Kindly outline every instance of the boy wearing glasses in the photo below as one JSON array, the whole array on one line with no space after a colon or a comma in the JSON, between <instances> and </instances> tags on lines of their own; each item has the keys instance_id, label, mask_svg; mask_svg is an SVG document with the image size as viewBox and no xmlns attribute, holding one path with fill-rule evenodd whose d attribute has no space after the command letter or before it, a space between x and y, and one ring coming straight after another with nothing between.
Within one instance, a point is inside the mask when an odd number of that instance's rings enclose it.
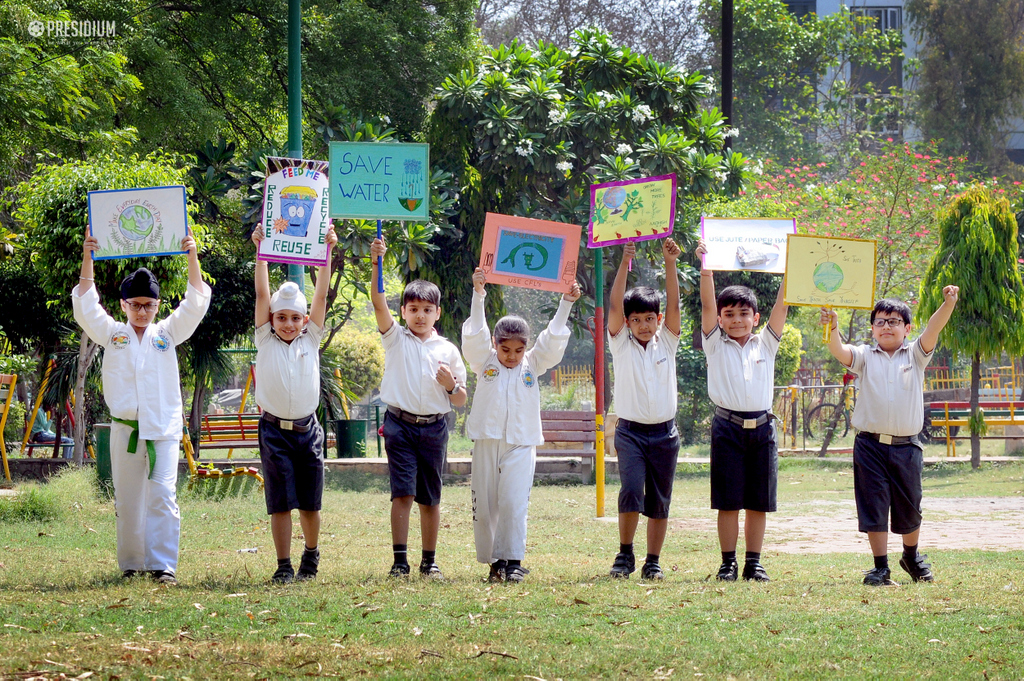
<instances>
[{"instance_id":1,"label":"boy wearing glasses","mask_svg":"<svg viewBox=\"0 0 1024 681\"><path fill-rule=\"evenodd\" d=\"M183 414L179 375L175 347L193 335L210 305L211 288L203 282L194 237L186 235L180 246L187 251L188 283L185 297L171 315L159 322L154 322L160 302L160 287L151 271L142 267L125 278L120 287L121 307L129 323L116 322L102 307L95 287L92 251L100 249L97 238L86 234L79 284L71 291L75 319L93 341L104 348L102 371L104 398L111 413L110 450L115 502L118 565L126 579L147 571L158 583L174 585L179 551L180 515L176 500L179 443L182 435Z\"/></svg>"},{"instance_id":2,"label":"boy wearing glasses","mask_svg":"<svg viewBox=\"0 0 1024 681\"><path fill-rule=\"evenodd\" d=\"M877 301L871 314L872 336L876 343L873 347L843 344L838 331L838 317L835 311L822 308L821 323L831 325L832 333L828 347L832 355L858 377L860 391L852 419L853 426L859 431L854 444L854 479L859 531L867 533L875 567L865 573L864 584L874 586L893 585L887 556L888 526L891 511L891 530L903 536L903 554L899 563L915 582L931 582L934 578L926 555L918 553L921 516L923 450L918 437L923 425L923 389L924 371L932 356L939 334L949 320L958 300L959 287L947 286L943 289L944 303L932 316L920 337L908 344L907 337L912 329L910 307L896 298Z\"/></svg>"}]
</instances>

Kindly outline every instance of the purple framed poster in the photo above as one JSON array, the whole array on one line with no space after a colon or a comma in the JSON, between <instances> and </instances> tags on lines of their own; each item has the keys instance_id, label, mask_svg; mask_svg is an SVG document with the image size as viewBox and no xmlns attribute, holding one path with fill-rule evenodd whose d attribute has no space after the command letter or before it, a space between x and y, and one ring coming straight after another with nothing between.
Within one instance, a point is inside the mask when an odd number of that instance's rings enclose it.
<instances>
[{"instance_id":1,"label":"purple framed poster","mask_svg":"<svg viewBox=\"0 0 1024 681\"><path fill-rule=\"evenodd\" d=\"M594 248L630 242L668 237L673 232L677 183L676 174L657 176L590 185L591 213L588 229L588 247Z\"/></svg>"}]
</instances>

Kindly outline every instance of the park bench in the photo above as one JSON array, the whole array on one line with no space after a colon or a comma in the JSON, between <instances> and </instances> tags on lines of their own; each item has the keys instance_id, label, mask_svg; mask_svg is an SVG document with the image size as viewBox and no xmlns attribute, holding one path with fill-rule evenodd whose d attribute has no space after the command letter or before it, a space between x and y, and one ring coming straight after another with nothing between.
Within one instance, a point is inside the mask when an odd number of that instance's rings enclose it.
<instances>
[{"instance_id":1,"label":"park bench","mask_svg":"<svg viewBox=\"0 0 1024 681\"><path fill-rule=\"evenodd\" d=\"M970 402L929 402L929 422L933 428L943 428L947 447L947 456L956 456L956 439L968 439L970 435L959 435L960 428L966 429L969 424L970 410ZM984 423L990 426L1024 426L1024 401L993 401L979 403L979 408L983 410ZM985 436L986 439L1005 439L1012 436L1000 435L1002 436Z\"/></svg>"},{"instance_id":2,"label":"park bench","mask_svg":"<svg viewBox=\"0 0 1024 681\"><path fill-rule=\"evenodd\" d=\"M201 422L199 445L199 450L208 450L241 448L254 449L258 448L258 425L261 414L255 413L232 413L230 414L215 414L203 415Z\"/></svg>"},{"instance_id":3,"label":"park bench","mask_svg":"<svg viewBox=\"0 0 1024 681\"><path fill-rule=\"evenodd\" d=\"M584 480L588 480L592 474L596 455L595 445L596 439L596 411L541 411L542 430L545 443L538 448L536 453L537 457L554 457L579 458L582 467L581 472Z\"/></svg>"}]
</instances>

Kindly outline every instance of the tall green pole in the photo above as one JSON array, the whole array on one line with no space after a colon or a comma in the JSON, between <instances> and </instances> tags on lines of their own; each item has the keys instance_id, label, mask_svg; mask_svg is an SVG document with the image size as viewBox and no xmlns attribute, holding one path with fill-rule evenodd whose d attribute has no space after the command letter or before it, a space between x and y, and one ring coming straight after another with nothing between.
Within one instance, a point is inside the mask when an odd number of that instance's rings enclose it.
<instances>
[{"instance_id":1,"label":"tall green pole","mask_svg":"<svg viewBox=\"0 0 1024 681\"><path fill-rule=\"evenodd\" d=\"M595 380L596 424L597 428L595 448L596 517L600 518L604 517L605 495L605 468L604 464L605 438L604 428L605 400L605 380L604 367L605 363L604 340L605 336L604 325L604 288L605 284L603 268L603 249L599 247L595 249L595 332Z\"/></svg>"},{"instance_id":2,"label":"tall green pole","mask_svg":"<svg viewBox=\"0 0 1024 681\"><path fill-rule=\"evenodd\" d=\"M301 33L301 0L289 0L288 17L288 155L292 158L301 159L303 154L302 135ZM295 283L303 290L305 286L305 266L289 264L288 269L288 280Z\"/></svg>"}]
</instances>

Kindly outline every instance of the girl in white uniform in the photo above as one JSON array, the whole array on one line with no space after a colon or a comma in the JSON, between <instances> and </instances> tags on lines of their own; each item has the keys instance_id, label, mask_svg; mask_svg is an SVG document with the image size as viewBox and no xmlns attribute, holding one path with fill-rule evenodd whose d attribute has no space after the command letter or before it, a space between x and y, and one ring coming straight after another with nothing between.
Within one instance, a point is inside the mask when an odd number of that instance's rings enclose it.
<instances>
[{"instance_id":1,"label":"girl in white uniform","mask_svg":"<svg viewBox=\"0 0 1024 681\"><path fill-rule=\"evenodd\" d=\"M178 453L183 423L181 389L175 347L189 338L201 322L210 304L211 288L203 282L194 239L187 235L180 244L188 253L188 285L185 298L168 318L154 323L160 301L159 286L150 270L141 267L122 281L120 305L129 323L115 321L102 306L94 284L92 251L100 249L97 238L87 235L84 243L80 282L71 292L75 319L93 341L104 348L102 371L104 397L111 414L110 451L115 501L118 564L125 578L146 571L160 583L174 584L179 551L180 515L176 500Z\"/></svg>"},{"instance_id":2,"label":"girl in white uniform","mask_svg":"<svg viewBox=\"0 0 1024 681\"><path fill-rule=\"evenodd\" d=\"M530 350L526 351L530 326L517 316L504 316L495 326L493 337L488 330L484 313L485 273L478 267L473 276L474 291L470 318L462 326L462 352L478 379L471 411L466 424L467 435L474 440L471 484L475 541L478 561L490 565L489 580L521 582L527 572L522 566L526 545L527 509L534 476L536 447L544 442L541 425L538 377L561 361L570 333L566 324L572 305L581 295L577 283L564 295L555 316Z\"/></svg>"}]
</instances>

